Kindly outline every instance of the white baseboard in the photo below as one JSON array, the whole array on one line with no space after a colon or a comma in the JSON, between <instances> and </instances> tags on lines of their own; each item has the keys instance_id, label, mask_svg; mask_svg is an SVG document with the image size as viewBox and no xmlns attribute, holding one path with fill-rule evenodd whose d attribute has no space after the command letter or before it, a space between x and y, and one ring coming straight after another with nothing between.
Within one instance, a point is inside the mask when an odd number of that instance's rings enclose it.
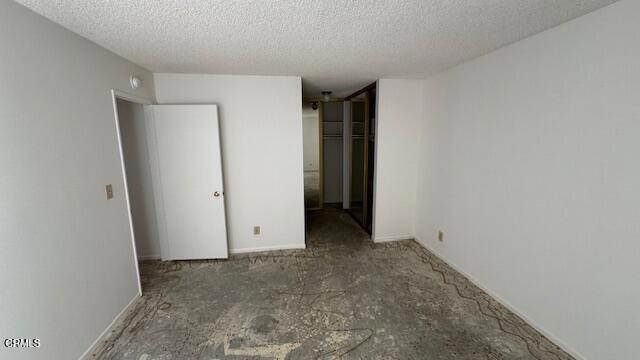
<instances>
[{"instance_id":1,"label":"white baseboard","mask_svg":"<svg viewBox=\"0 0 640 360\"><path fill-rule=\"evenodd\" d=\"M100 343L100 342L104 340L107 335L112 328L125 314L136 302L140 298L140 294L136 294L128 304L120 311L106 328L90 346L80 357L79 360L89 360L92 353Z\"/></svg>"},{"instance_id":2,"label":"white baseboard","mask_svg":"<svg viewBox=\"0 0 640 360\"><path fill-rule=\"evenodd\" d=\"M409 240L414 239L414 235L399 235L401 236L396 236L376 237L373 242L379 243L396 241L405 240Z\"/></svg>"},{"instance_id":3,"label":"white baseboard","mask_svg":"<svg viewBox=\"0 0 640 360\"><path fill-rule=\"evenodd\" d=\"M160 260L161 258L161 256L159 255L139 255L138 257L138 261L151 260Z\"/></svg>"},{"instance_id":4,"label":"white baseboard","mask_svg":"<svg viewBox=\"0 0 640 360\"><path fill-rule=\"evenodd\" d=\"M476 286L488 294L502 305L523 319L527 324L531 326L577 360L585 360L587 359L565 343L538 324L507 301L502 298L493 291L489 289L461 268L448 260L436 250L427 243L415 237L415 241L432 253L452 268L464 276Z\"/></svg>"},{"instance_id":5,"label":"white baseboard","mask_svg":"<svg viewBox=\"0 0 640 360\"><path fill-rule=\"evenodd\" d=\"M263 247L241 248L229 249L229 254L237 254L259 252L281 250L302 249L306 249L306 244L292 244L290 245L267 246Z\"/></svg>"}]
</instances>

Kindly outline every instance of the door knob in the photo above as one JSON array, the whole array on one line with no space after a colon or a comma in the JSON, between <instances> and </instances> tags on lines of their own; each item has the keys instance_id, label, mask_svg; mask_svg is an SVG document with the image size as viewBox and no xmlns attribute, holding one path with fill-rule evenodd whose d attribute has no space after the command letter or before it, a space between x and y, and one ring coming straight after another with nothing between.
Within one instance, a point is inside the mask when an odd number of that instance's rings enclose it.
<instances>
[{"instance_id":1,"label":"door knob","mask_svg":"<svg viewBox=\"0 0 640 360\"><path fill-rule=\"evenodd\" d=\"M220 195L221 194L217 191L215 191L213 195L215 196L213 197L219 197Z\"/></svg>"}]
</instances>

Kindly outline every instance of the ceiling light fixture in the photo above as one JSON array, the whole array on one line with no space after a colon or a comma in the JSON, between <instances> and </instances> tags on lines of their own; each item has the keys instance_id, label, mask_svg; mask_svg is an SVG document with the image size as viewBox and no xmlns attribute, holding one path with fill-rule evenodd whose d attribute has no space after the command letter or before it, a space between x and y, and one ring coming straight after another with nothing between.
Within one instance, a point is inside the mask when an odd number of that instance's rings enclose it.
<instances>
[{"instance_id":1,"label":"ceiling light fixture","mask_svg":"<svg viewBox=\"0 0 640 360\"><path fill-rule=\"evenodd\" d=\"M329 102L331 100L331 96L332 92L330 91L322 91L323 99L324 102Z\"/></svg>"}]
</instances>

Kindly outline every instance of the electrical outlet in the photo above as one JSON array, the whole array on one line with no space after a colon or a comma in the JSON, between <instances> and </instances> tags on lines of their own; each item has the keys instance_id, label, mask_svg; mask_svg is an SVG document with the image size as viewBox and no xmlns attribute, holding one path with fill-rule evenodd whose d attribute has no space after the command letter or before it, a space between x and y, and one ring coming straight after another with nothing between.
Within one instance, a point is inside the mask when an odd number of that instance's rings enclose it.
<instances>
[{"instance_id":1,"label":"electrical outlet","mask_svg":"<svg viewBox=\"0 0 640 360\"><path fill-rule=\"evenodd\" d=\"M261 230L260 226L254 226L253 229L253 234L255 235L259 235L261 234Z\"/></svg>"},{"instance_id":2,"label":"electrical outlet","mask_svg":"<svg viewBox=\"0 0 640 360\"><path fill-rule=\"evenodd\" d=\"M438 231L438 240L442 242L444 238L444 235L442 231Z\"/></svg>"},{"instance_id":3,"label":"electrical outlet","mask_svg":"<svg viewBox=\"0 0 640 360\"><path fill-rule=\"evenodd\" d=\"M109 200L113 198L114 196L113 192L113 188L111 184L109 184L105 186L106 193L106 197L108 201Z\"/></svg>"}]
</instances>

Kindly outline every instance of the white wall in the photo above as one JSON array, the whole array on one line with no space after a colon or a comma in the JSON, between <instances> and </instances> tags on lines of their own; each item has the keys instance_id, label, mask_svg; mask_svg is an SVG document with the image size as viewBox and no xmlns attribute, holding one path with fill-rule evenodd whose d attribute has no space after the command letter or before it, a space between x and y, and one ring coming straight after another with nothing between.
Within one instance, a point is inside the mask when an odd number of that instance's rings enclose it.
<instances>
[{"instance_id":1,"label":"white wall","mask_svg":"<svg viewBox=\"0 0 640 360\"><path fill-rule=\"evenodd\" d=\"M137 95L153 97L153 80L150 73L10 1L0 1L0 42L2 49L0 60L0 188L0 270L4 284L0 287L1 337L40 338L42 345L37 349L11 349L0 346L0 359L73 359L79 357L138 292L135 265L123 188L124 184L121 169L110 88L127 89L130 73L138 74L146 83ZM114 184L115 199L107 201L105 195L105 184Z\"/></svg>"},{"instance_id":2,"label":"white wall","mask_svg":"<svg viewBox=\"0 0 640 360\"><path fill-rule=\"evenodd\" d=\"M147 140L147 133L145 123L145 117L143 105L118 99L117 104L123 151L125 160L127 179L137 253L138 259L159 259L161 254L154 198L154 194Z\"/></svg>"},{"instance_id":3,"label":"white wall","mask_svg":"<svg viewBox=\"0 0 640 360\"><path fill-rule=\"evenodd\" d=\"M304 103L302 106L303 146L304 171L319 171L319 166L320 154L319 150L320 142L320 134L319 130L320 114L320 110L313 110L310 104Z\"/></svg>"},{"instance_id":4,"label":"white wall","mask_svg":"<svg viewBox=\"0 0 640 360\"><path fill-rule=\"evenodd\" d=\"M587 359L633 359L638 357L637 342L640 331L640 45L638 38L640 31L640 1L622 1L428 79L425 84L426 114L423 127L417 202L416 235L423 242L527 317L567 348ZM436 240L437 230L444 230L444 243Z\"/></svg>"},{"instance_id":5,"label":"white wall","mask_svg":"<svg viewBox=\"0 0 640 360\"><path fill-rule=\"evenodd\" d=\"M230 251L235 252L279 248L304 248L305 231L304 225L302 113L301 77L163 74L155 74L157 99L159 103L213 103L219 105L226 208L227 212ZM261 226L262 236L253 236L253 225Z\"/></svg>"},{"instance_id":6,"label":"white wall","mask_svg":"<svg viewBox=\"0 0 640 360\"><path fill-rule=\"evenodd\" d=\"M378 83L377 92L376 151L374 195L375 199L373 237L374 241L385 241L403 239L409 239L414 237L414 223L416 192L416 182L419 135L418 129L422 114L422 81L406 79L380 79Z\"/></svg>"}]
</instances>

